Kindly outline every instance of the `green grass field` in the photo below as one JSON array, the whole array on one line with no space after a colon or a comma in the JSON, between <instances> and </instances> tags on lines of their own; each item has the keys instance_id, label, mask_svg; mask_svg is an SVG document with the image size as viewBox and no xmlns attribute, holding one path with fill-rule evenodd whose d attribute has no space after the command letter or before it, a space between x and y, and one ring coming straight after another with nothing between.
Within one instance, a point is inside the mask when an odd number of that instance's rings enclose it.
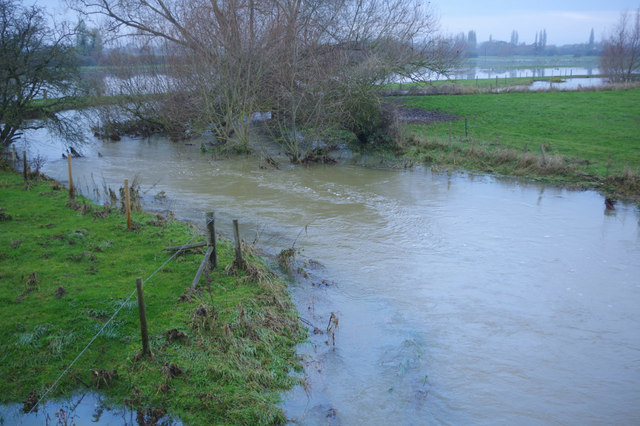
<instances>
[{"instance_id":1,"label":"green grass field","mask_svg":"<svg viewBox=\"0 0 640 426\"><path fill-rule=\"evenodd\" d=\"M196 293L186 292L204 255L201 249L180 255L144 284L151 347L156 360L136 359L141 344L136 296L132 297L48 397L69 395L78 390L97 389L114 403L125 404L139 410L160 406L187 424L233 424L282 423L286 420L277 405L281 393L298 381L288 374L298 366L295 346L303 337L295 308L289 300L284 284L273 276L259 260L249 255L250 263L246 270L237 271L230 267L234 254L229 240L219 242L219 267L202 279ZM171 256L164 247L205 239L194 228L174 220L140 212L134 213L135 230L127 230L124 218L115 208L93 206L82 198L69 205L67 192L51 181L23 184L22 176L8 171L0 171L0 363L0 402L19 402L40 397L134 290L137 276L146 279Z\"/></svg>"},{"instance_id":2,"label":"green grass field","mask_svg":"<svg viewBox=\"0 0 640 426\"><path fill-rule=\"evenodd\" d=\"M456 138L465 138L465 117L467 120L468 139L499 146L538 152L542 144L547 152L590 162L585 171L603 176L622 172L626 166L636 173L640 170L640 88L630 90L568 92L481 94L477 95L401 97L404 106L438 111L460 116L459 120L453 122L453 133ZM417 125L411 126L417 133L434 138L448 139L449 123L436 123L428 125Z\"/></svg>"}]
</instances>

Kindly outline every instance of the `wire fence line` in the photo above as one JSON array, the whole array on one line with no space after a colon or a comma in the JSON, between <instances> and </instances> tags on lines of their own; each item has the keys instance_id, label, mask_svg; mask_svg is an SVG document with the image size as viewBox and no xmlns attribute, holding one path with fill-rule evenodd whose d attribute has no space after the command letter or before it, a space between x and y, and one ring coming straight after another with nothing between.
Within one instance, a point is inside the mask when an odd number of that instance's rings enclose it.
<instances>
[{"instance_id":1,"label":"wire fence line","mask_svg":"<svg viewBox=\"0 0 640 426\"><path fill-rule=\"evenodd\" d=\"M57 385L62 378L68 373L71 368L89 348L110 323L130 300L135 295L137 290L133 290L131 294L127 298L116 310L110 318L105 323L82 350L59 376L54 382L32 407L27 414L31 414L45 398ZM170 262L186 249L185 247L179 249L159 267L145 279L143 280L143 284L150 280ZM190 240L182 246L186 246L192 242L198 235L197 233L192 236ZM211 220L204 225L208 225L215 220Z\"/></svg>"},{"instance_id":2,"label":"wire fence line","mask_svg":"<svg viewBox=\"0 0 640 426\"><path fill-rule=\"evenodd\" d=\"M498 130L491 123L487 123L480 121L473 121L468 118L468 134L467 138L473 139L510 137L513 141L525 143L539 143L546 142L568 144L573 144L577 142L567 139L561 139L543 135L533 136L525 132L518 132ZM427 128L427 131L432 132L434 137L444 140L448 138L448 129L445 128L440 132L433 131L433 128ZM464 118L463 118L453 129L454 131L453 137L461 138L460 134L455 132L459 132L461 127L464 134ZM471 134L474 131L482 132L482 134ZM433 123L436 124L448 123L450 121L446 121L441 123ZM453 123L457 120L452 120L451 123Z\"/></svg>"}]
</instances>

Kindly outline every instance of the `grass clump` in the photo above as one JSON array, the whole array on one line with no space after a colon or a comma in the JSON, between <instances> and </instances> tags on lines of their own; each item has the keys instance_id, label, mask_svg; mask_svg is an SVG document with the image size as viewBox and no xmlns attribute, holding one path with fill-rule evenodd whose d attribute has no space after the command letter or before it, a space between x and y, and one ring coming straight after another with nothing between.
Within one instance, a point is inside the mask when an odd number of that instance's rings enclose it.
<instances>
[{"instance_id":1,"label":"grass clump","mask_svg":"<svg viewBox=\"0 0 640 426\"><path fill-rule=\"evenodd\" d=\"M202 252L197 250L180 254L145 284L145 296L153 360L137 357L141 347L136 297L126 301L134 289L136 277L148 278L168 257L163 248L186 243L197 230L174 220L164 219L159 227L157 216L134 211L135 230L127 230L123 216L114 208L96 206L82 199L68 205L66 192L52 189L53 182L41 181L25 187L22 177L8 171L0 171L0 208L13 219L0 223L0 313L4 323L0 331L0 402L22 402L31 407L121 306L120 311L48 397L67 396L84 387L96 388L113 403L129 405L147 418L159 409L189 424L233 424L284 423L286 419L277 405L281 393L296 383L290 371L299 368L294 347L304 336L294 307L289 300L284 284L276 279L259 260L247 252L245 258L249 268L226 271L234 256L230 242L223 239L218 244L218 269L209 272L198 288L186 291L202 259Z\"/></svg>"}]
</instances>

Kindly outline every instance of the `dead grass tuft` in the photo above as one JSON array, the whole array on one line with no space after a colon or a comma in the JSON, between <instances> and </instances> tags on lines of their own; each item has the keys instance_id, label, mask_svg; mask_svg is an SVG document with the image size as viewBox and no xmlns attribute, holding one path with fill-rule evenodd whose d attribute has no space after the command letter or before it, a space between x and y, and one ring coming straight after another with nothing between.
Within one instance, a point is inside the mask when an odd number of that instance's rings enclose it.
<instances>
[{"instance_id":1,"label":"dead grass tuft","mask_svg":"<svg viewBox=\"0 0 640 426\"><path fill-rule=\"evenodd\" d=\"M109 387L113 381L118 378L118 374L117 370L112 370L110 371L102 369L91 370L91 384L97 388L95 389L99 389L102 387Z\"/></svg>"},{"instance_id":2,"label":"dead grass tuft","mask_svg":"<svg viewBox=\"0 0 640 426\"><path fill-rule=\"evenodd\" d=\"M54 295L56 298L60 298L65 296L66 295L66 291L64 287L63 286L59 286Z\"/></svg>"},{"instance_id":3,"label":"dead grass tuft","mask_svg":"<svg viewBox=\"0 0 640 426\"><path fill-rule=\"evenodd\" d=\"M514 163L518 158L518 154L515 150L511 149L502 148L497 150L494 154L496 163L499 164L505 164Z\"/></svg>"},{"instance_id":4,"label":"dead grass tuft","mask_svg":"<svg viewBox=\"0 0 640 426\"><path fill-rule=\"evenodd\" d=\"M168 343L171 343L175 341L189 342L189 338L187 334L174 328L174 329L167 330L163 335L167 338Z\"/></svg>"},{"instance_id":5,"label":"dead grass tuft","mask_svg":"<svg viewBox=\"0 0 640 426\"><path fill-rule=\"evenodd\" d=\"M630 195L636 195L640 193L640 176L629 167L626 165L621 175L613 175L606 178L604 183L609 193L610 192L619 194L623 196Z\"/></svg>"},{"instance_id":6,"label":"dead grass tuft","mask_svg":"<svg viewBox=\"0 0 640 426\"><path fill-rule=\"evenodd\" d=\"M172 379L180 375L184 375L185 374L183 370L175 363L170 363L164 362L162 368L162 372L165 378L168 380Z\"/></svg>"},{"instance_id":7,"label":"dead grass tuft","mask_svg":"<svg viewBox=\"0 0 640 426\"><path fill-rule=\"evenodd\" d=\"M25 284L25 288L21 294L17 297L18 302L22 301L23 298L30 293L37 290L39 287L39 281L37 277L36 272L32 272L27 278Z\"/></svg>"},{"instance_id":8,"label":"dead grass tuft","mask_svg":"<svg viewBox=\"0 0 640 426\"><path fill-rule=\"evenodd\" d=\"M191 322L193 329L201 333L214 330L217 323L218 318L218 314L216 308L203 303L196 308L193 313L191 318Z\"/></svg>"},{"instance_id":9,"label":"dead grass tuft","mask_svg":"<svg viewBox=\"0 0 640 426\"><path fill-rule=\"evenodd\" d=\"M281 250L276 257L279 264L283 269L290 271L292 268L297 252L297 250L293 247Z\"/></svg>"},{"instance_id":10,"label":"dead grass tuft","mask_svg":"<svg viewBox=\"0 0 640 426\"><path fill-rule=\"evenodd\" d=\"M37 404L39 397L38 398L38 393L36 389L33 389L28 395L25 401L24 400L22 411L26 413L27 413ZM37 412L37 407L36 410Z\"/></svg>"}]
</instances>

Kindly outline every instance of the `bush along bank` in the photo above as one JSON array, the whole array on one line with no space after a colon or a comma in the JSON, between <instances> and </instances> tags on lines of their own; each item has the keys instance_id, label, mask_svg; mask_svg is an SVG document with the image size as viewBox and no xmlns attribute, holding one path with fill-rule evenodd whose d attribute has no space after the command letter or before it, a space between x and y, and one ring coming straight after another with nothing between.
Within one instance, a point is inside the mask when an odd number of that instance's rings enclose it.
<instances>
[{"instance_id":1,"label":"bush along bank","mask_svg":"<svg viewBox=\"0 0 640 426\"><path fill-rule=\"evenodd\" d=\"M4 324L0 329L0 402L24 402L27 413L97 334L97 338L63 376L46 398L70 396L77 391L91 387L107 397L109 403L126 405L142 412L165 412L187 424L226 424L283 423L287 420L278 405L280 394L300 381L289 374L299 368L294 346L306 336L284 286L246 246L243 266L233 265L234 251L230 241L218 240L218 267L204 274L194 292L188 289L207 247L182 252L151 276L172 255L163 248L206 239L196 229L170 218L134 211L132 228L127 230L126 219L112 206L99 207L80 197L72 201L57 183L43 179L24 182L22 176L6 170L0 172L0 315ZM143 277L150 345L154 358L141 357L140 329L136 297L129 299L135 289L137 277Z\"/></svg>"}]
</instances>

